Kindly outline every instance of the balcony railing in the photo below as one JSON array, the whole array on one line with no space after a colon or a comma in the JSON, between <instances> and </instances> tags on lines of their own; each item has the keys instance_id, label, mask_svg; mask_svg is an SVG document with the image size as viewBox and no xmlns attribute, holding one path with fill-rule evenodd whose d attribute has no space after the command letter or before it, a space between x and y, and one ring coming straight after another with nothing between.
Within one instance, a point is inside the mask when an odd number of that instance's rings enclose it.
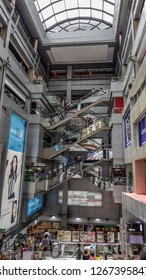
<instances>
[{"instance_id":1,"label":"balcony railing","mask_svg":"<svg viewBox=\"0 0 146 280\"><path fill-rule=\"evenodd\" d=\"M46 180L47 176L45 173L41 174L37 173L33 173L32 171L25 171L24 180L24 181L33 182L42 181Z\"/></svg>"},{"instance_id":2,"label":"balcony railing","mask_svg":"<svg viewBox=\"0 0 146 280\"><path fill-rule=\"evenodd\" d=\"M26 106L24 101L20 100L17 96L7 89L5 89L5 94L22 109L26 112L28 112L28 110Z\"/></svg>"}]
</instances>

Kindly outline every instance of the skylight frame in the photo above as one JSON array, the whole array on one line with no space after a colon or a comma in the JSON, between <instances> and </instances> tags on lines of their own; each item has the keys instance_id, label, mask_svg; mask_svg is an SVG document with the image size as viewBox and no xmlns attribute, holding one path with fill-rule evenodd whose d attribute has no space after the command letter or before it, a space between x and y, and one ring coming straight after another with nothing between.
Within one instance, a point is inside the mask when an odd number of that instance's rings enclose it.
<instances>
[{"instance_id":1,"label":"skylight frame","mask_svg":"<svg viewBox=\"0 0 146 280\"><path fill-rule=\"evenodd\" d=\"M68 32L70 31L75 31L79 29L84 31L84 24L89 24L87 30L100 29L100 23L105 23L105 29L110 28L113 26L114 9L116 0L100 0L100 8L102 4L102 9L97 9L97 5L93 6L96 2L93 0L74 0L70 2L67 0L34 0L34 2L42 23L46 32L47 33L51 32L51 33L56 31L54 30L58 30L57 26L61 27L60 31L58 32L64 31ZM74 20L78 20L78 27L76 23L75 29L73 29L73 25L72 23ZM67 22L67 28L62 28L60 25L64 23ZM96 25L89 25L90 20L94 21ZM110 6L112 11L110 13ZM98 16L96 19L96 12ZM87 22L81 22L81 20ZM45 1L45 6L44 4ZM74 2L74 7L73 5Z\"/></svg>"}]
</instances>

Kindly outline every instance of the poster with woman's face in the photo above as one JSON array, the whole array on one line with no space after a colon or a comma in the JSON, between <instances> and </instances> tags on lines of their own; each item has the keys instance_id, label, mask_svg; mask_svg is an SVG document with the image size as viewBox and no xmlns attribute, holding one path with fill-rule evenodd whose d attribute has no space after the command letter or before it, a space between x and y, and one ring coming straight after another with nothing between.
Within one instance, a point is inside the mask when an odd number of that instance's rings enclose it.
<instances>
[{"instance_id":1,"label":"poster with woman's face","mask_svg":"<svg viewBox=\"0 0 146 280\"><path fill-rule=\"evenodd\" d=\"M15 223L17 219L17 200L14 200L12 203L11 217L11 223Z\"/></svg>"},{"instance_id":2,"label":"poster with woman's face","mask_svg":"<svg viewBox=\"0 0 146 280\"><path fill-rule=\"evenodd\" d=\"M115 241L115 239L114 232L107 232L107 242L110 243L114 243Z\"/></svg>"},{"instance_id":3,"label":"poster with woman's face","mask_svg":"<svg viewBox=\"0 0 146 280\"><path fill-rule=\"evenodd\" d=\"M18 219L19 201L20 200L21 184L22 170L23 158L25 138L26 126L26 121L23 119L18 115L13 112L11 118L10 130L8 144L8 148L6 161L6 165L4 177L3 191L1 201L0 225L0 228L2 228L6 230L6 231L12 227L17 224Z\"/></svg>"},{"instance_id":4,"label":"poster with woman's face","mask_svg":"<svg viewBox=\"0 0 146 280\"><path fill-rule=\"evenodd\" d=\"M72 241L75 242L79 242L79 231L72 231Z\"/></svg>"},{"instance_id":5,"label":"poster with woman's face","mask_svg":"<svg viewBox=\"0 0 146 280\"><path fill-rule=\"evenodd\" d=\"M97 237L96 235L97 243L100 242L98 243L103 243L104 241L104 232L100 231L97 231Z\"/></svg>"},{"instance_id":6,"label":"poster with woman's face","mask_svg":"<svg viewBox=\"0 0 146 280\"><path fill-rule=\"evenodd\" d=\"M1 209L0 224L1 226L1 222L4 228L8 228L13 225L17 224L17 214L15 218L12 223L12 217L11 219L12 208L16 208L18 213L18 205L20 193L21 177L22 162L23 158L23 154L12 151L9 150L7 156L7 166L5 171L4 188L2 205ZM14 201L17 201L17 207L14 207L15 204Z\"/></svg>"}]
</instances>

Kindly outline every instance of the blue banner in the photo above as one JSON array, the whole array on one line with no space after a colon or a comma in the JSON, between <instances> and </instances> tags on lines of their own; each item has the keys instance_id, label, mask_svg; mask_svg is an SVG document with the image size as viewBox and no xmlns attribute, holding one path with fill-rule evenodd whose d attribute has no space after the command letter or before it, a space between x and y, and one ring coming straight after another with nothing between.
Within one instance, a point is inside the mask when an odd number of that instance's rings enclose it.
<instances>
[{"instance_id":1,"label":"blue banner","mask_svg":"<svg viewBox=\"0 0 146 280\"><path fill-rule=\"evenodd\" d=\"M128 112L124 118L125 130L125 146L126 148L130 146L131 146L131 131L130 116L130 111L128 111Z\"/></svg>"},{"instance_id":2,"label":"blue banner","mask_svg":"<svg viewBox=\"0 0 146 280\"><path fill-rule=\"evenodd\" d=\"M63 145L61 146L60 144L56 144L55 147L56 151L59 151L65 149L65 146Z\"/></svg>"},{"instance_id":3,"label":"blue banner","mask_svg":"<svg viewBox=\"0 0 146 280\"><path fill-rule=\"evenodd\" d=\"M68 158L61 155L59 155L58 158L60 162L65 164L66 166L68 163Z\"/></svg>"},{"instance_id":4,"label":"blue banner","mask_svg":"<svg viewBox=\"0 0 146 280\"><path fill-rule=\"evenodd\" d=\"M8 149L11 150L23 153L24 147L25 137L26 125L26 121L14 113L12 113L11 123L10 128L10 133L9 138Z\"/></svg>"},{"instance_id":5,"label":"blue banner","mask_svg":"<svg viewBox=\"0 0 146 280\"><path fill-rule=\"evenodd\" d=\"M138 125L139 129L139 145L142 146L145 144L146 144L146 116L144 116L141 120Z\"/></svg>"},{"instance_id":6,"label":"blue banner","mask_svg":"<svg viewBox=\"0 0 146 280\"><path fill-rule=\"evenodd\" d=\"M34 214L39 211L42 207L43 203L43 198L44 197L40 196L39 197L28 199L27 208L27 217L28 217Z\"/></svg>"}]
</instances>

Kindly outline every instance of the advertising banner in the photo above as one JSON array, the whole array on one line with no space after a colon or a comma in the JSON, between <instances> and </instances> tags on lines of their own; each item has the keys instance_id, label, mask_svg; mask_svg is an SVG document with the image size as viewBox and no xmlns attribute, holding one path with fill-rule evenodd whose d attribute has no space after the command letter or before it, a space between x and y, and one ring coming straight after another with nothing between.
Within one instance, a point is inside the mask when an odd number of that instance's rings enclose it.
<instances>
[{"instance_id":1,"label":"advertising banner","mask_svg":"<svg viewBox=\"0 0 146 280\"><path fill-rule=\"evenodd\" d=\"M59 230L57 234L57 241L61 241L59 242L64 241L64 230Z\"/></svg>"},{"instance_id":2,"label":"advertising banner","mask_svg":"<svg viewBox=\"0 0 146 280\"><path fill-rule=\"evenodd\" d=\"M22 168L24 148L25 141L26 125L26 121L16 114L12 113L11 119L9 139L6 165L4 182L3 187L0 218L0 227L5 229L6 231L16 225L18 220L18 214L20 195L21 182L22 172Z\"/></svg>"},{"instance_id":3,"label":"advertising banner","mask_svg":"<svg viewBox=\"0 0 146 280\"><path fill-rule=\"evenodd\" d=\"M80 145L84 148L88 150L95 151L99 150L100 148L101 150L102 144L102 138L96 138L92 139L87 139L81 142Z\"/></svg>"},{"instance_id":4,"label":"advertising banner","mask_svg":"<svg viewBox=\"0 0 146 280\"><path fill-rule=\"evenodd\" d=\"M80 242L87 242L88 241L88 237L87 232L81 231L80 232Z\"/></svg>"},{"instance_id":5,"label":"advertising banner","mask_svg":"<svg viewBox=\"0 0 146 280\"><path fill-rule=\"evenodd\" d=\"M97 152L91 152L87 153L87 156L86 154L84 162L91 162L99 160L103 158L103 151L99 151Z\"/></svg>"},{"instance_id":6,"label":"advertising banner","mask_svg":"<svg viewBox=\"0 0 146 280\"><path fill-rule=\"evenodd\" d=\"M142 146L146 144L146 116L144 116L141 120L138 125L139 129L139 145Z\"/></svg>"},{"instance_id":7,"label":"advertising banner","mask_svg":"<svg viewBox=\"0 0 146 280\"><path fill-rule=\"evenodd\" d=\"M72 231L72 241L75 242L79 242L79 231Z\"/></svg>"},{"instance_id":8,"label":"advertising banner","mask_svg":"<svg viewBox=\"0 0 146 280\"><path fill-rule=\"evenodd\" d=\"M104 243L104 232L102 231L97 231L96 235L97 243L99 242L100 243Z\"/></svg>"},{"instance_id":9,"label":"advertising banner","mask_svg":"<svg viewBox=\"0 0 146 280\"><path fill-rule=\"evenodd\" d=\"M95 207L93 206L101 207L102 205L102 193L98 192L79 191L78 191L68 191L68 205L79 206L86 206ZM59 195L58 202L61 203L62 203L62 191L59 191Z\"/></svg>"},{"instance_id":10,"label":"advertising banner","mask_svg":"<svg viewBox=\"0 0 146 280\"><path fill-rule=\"evenodd\" d=\"M107 232L107 242L110 243L114 243L115 241L115 236L114 232Z\"/></svg>"},{"instance_id":11,"label":"advertising banner","mask_svg":"<svg viewBox=\"0 0 146 280\"><path fill-rule=\"evenodd\" d=\"M39 211L42 207L43 203L43 198L42 196L38 196L38 197L28 199L27 208L27 217L28 217L34 214Z\"/></svg>"},{"instance_id":12,"label":"advertising banner","mask_svg":"<svg viewBox=\"0 0 146 280\"><path fill-rule=\"evenodd\" d=\"M95 242L95 232L88 232L87 235L87 242L91 243Z\"/></svg>"},{"instance_id":13,"label":"advertising banner","mask_svg":"<svg viewBox=\"0 0 146 280\"><path fill-rule=\"evenodd\" d=\"M128 112L124 118L125 132L125 146L126 148L130 146L131 146L131 132L130 117L130 111L128 111Z\"/></svg>"}]
</instances>

